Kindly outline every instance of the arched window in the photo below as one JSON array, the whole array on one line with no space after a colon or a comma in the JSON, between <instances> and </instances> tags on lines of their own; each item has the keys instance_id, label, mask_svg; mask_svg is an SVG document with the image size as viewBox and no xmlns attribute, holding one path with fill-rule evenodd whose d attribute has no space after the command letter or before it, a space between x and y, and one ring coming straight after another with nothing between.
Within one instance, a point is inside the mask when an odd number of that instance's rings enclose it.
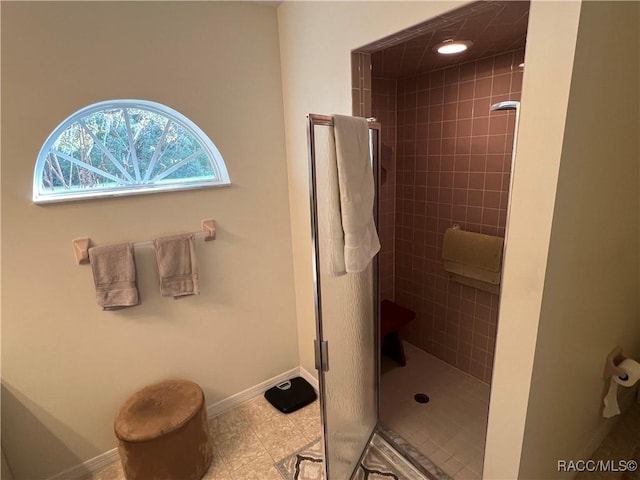
<instances>
[{"instance_id":1,"label":"arched window","mask_svg":"<svg viewBox=\"0 0 640 480\"><path fill-rule=\"evenodd\" d=\"M222 156L214 144L200 128L182 114L166 106L154 102L139 100L114 100L97 103L84 108L70 116L53 131L44 144L38 156L34 175L33 198L34 203L43 203L101 197L137 194L225 185L231 184Z\"/></svg>"}]
</instances>

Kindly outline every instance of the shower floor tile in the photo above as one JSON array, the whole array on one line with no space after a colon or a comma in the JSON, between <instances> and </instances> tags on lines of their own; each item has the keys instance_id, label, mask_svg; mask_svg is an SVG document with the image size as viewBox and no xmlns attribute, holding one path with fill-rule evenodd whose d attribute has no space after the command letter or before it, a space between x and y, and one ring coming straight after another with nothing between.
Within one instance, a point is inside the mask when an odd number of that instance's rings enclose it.
<instances>
[{"instance_id":1,"label":"shower floor tile","mask_svg":"<svg viewBox=\"0 0 640 480\"><path fill-rule=\"evenodd\" d=\"M381 423L402 437L419 452L428 458L439 468L456 480L472 480L481 478L488 411L489 386L416 347L404 342L407 366L401 367L384 356L382 360L381 394ZM416 393L424 393L431 399L425 404L418 403L413 399Z\"/></svg>"}]
</instances>

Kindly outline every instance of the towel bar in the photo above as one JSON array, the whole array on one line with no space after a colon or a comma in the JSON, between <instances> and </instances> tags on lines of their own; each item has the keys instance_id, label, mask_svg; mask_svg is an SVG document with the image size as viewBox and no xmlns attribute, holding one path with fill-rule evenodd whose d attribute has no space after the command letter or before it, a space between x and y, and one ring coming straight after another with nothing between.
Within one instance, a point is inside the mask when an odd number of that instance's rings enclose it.
<instances>
[{"instance_id":1,"label":"towel bar","mask_svg":"<svg viewBox=\"0 0 640 480\"><path fill-rule=\"evenodd\" d=\"M81 265L90 264L88 251L91 244L91 239L88 237L83 237L72 240L74 255L77 263ZM206 219L201 221L201 232L196 232L195 235L205 241L216 240L216 231L215 220L211 219ZM149 247L153 246L153 241L146 241L144 242L137 242L133 244L136 248L145 247Z\"/></svg>"}]
</instances>

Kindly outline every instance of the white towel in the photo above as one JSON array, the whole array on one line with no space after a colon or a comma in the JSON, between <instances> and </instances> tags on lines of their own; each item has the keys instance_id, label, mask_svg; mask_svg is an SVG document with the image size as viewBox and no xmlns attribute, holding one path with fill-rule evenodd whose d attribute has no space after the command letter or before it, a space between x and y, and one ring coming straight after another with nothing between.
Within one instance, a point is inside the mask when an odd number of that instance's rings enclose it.
<instances>
[{"instance_id":1,"label":"white towel","mask_svg":"<svg viewBox=\"0 0 640 480\"><path fill-rule=\"evenodd\" d=\"M176 300L185 296L199 294L199 279L195 254L194 233L176 235L154 239L154 244L160 280L161 296L173 296Z\"/></svg>"},{"instance_id":2,"label":"white towel","mask_svg":"<svg viewBox=\"0 0 640 480\"><path fill-rule=\"evenodd\" d=\"M136 269L133 245L129 243L121 244L107 245L89 248L88 252L92 269L95 285L97 302L105 310L115 310L138 305L139 297L136 282Z\"/></svg>"},{"instance_id":3,"label":"white towel","mask_svg":"<svg viewBox=\"0 0 640 480\"><path fill-rule=\"evenodd\" d=\"M321 271L335 277L346 274L344 248L344 232L342 226L340 207L340 192L338 182L338 173L337 169L335 139L332 129L323 128L316 131L316 159L316 188L318 195L317 207L318 221L318 231L320 238L320 253Z\"/></svg>"},{"instance_id":4,"label":"white towel","mask_svg":"<svg viewBox=\"0 0 640 480\"><path fill-rule=\"evenodd\" d=\"M380 248L379 240L375 226L373 212L375 190L373 173L370 161L368 124L364 118L338 115L334 115L334 129L339 187L342 226L344 233L344 255L346 272L353 273L364 271Z\"/></svg>"}]
</instances>

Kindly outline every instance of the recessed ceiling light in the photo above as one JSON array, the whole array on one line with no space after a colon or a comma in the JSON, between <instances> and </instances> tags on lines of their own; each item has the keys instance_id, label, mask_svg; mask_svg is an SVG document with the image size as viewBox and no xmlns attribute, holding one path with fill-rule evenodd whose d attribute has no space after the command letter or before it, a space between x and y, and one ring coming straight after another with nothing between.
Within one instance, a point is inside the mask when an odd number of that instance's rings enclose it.
<instances>
[{"instance_id":1,"label":"recessed ceiling light","mask_svg":"<svg viewBox=\"0 0 640 480\"><path fill-rule=\"evenodd\" d=\"M437 45L434 48L438 53L447 55L452 54L460 53L468 49L474 42L468 41L456 41L449 39Z\"/></svg>"}]
</instances>

